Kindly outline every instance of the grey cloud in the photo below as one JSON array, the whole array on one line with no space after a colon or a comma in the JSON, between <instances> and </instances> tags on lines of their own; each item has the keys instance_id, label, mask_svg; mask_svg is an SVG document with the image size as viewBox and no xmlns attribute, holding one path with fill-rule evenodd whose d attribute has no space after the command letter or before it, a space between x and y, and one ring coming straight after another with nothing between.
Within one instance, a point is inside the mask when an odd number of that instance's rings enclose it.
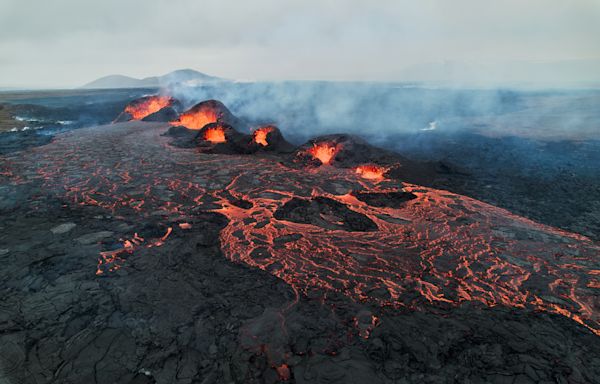
<instances>
[{"instance_id":1,"label":"grey cloud","mask_svg":"<svg viewBox=\"0 0 600 384\"><path fill-rule=\"evenodd\" d=\"M477 0L431 0L413 1L383 0L370 2L354 0L272 0L238 1L156 0L102 1L58 0L49 1L19 0L3 0L0 4L0 85L51 86L75 86L103 75L118 73L139 77L163 73L180 67L191 67L208 73L231 78L258 79L291 79L416 80L405 76L424 64L448 61L472 63L477 61L500 66L505 61L561 61L575 59L600 59L597 37L600 33L600 3L594 0L577 0L571 1L545 0L488 2Z\"/></svg>"}]
</instances>

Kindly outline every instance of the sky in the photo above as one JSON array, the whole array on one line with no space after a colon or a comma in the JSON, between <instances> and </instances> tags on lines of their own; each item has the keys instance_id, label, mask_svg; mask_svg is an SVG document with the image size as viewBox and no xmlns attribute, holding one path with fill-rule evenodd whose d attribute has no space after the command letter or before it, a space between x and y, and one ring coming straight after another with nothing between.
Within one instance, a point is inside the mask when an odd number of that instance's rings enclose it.
<instances>
[{"instance_id":1,"label":"sky","mask_svg":"<svg viewBox=\"0 0 600 384\"><path fill-rule=\"evenodd\" d=\"M121 74L139 78L163 74L176 69L191 68L213 75L240 80L344 80L469 82L474 81L504 82L527 81L600 82L600 0L500 0L494 1L472 0L359 0L218 0L110 0L94 1L72 0L0 0L0 87L77 87L104 75Z\"/></svg>"}]
</instances>

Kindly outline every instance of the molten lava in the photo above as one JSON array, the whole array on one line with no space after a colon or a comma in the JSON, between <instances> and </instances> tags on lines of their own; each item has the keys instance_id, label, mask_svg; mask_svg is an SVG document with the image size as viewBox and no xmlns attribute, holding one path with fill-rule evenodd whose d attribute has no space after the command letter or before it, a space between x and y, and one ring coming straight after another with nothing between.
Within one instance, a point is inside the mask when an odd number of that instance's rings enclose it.
<instances>
[{"instance_id":1,"label":"molten lava","mask_svg":"<svg viewBox=\"0 0 600 384\"><path fill-rule=\"evenodd\" d=\"M256 129L253 133L253 140L258 144L263 146L267 146L269 144L267 140L267 137L269 133L274 131L274 128L270 126L266 126Z\"/></svg>"},{"instance_id":2,"label":"molten lava","mask_svg":"<svg viewBox=\"0 0 600 384\"><path fill-rule=\"evenodd\" d=\"M320 142L322 143L313 144L313 147L308 150L308 153L325 165L330 164L334 157L339 152L341 148L339 144L324 142Z\"/></svg>"},{"instance_id":3,"label":"molten lava","mask_svg":"<svg viewBox=\"0 0 600 384\"><path fill-rule=\"evenodd\" d=\"M0 176L0 182L20 184L41 181L45 189L73 206L90 206L136 222L145 222L155 211L162 214L166 231L147 239L128 233L119 234L122 247L105 249L100 253L97 275L107 275L128 264L129 258L139 250L153 248L170 241L184 230L202 231L202 225L193 222L199 208L226 216L227 222L218 235L221 250L227 259L269 272L288 283L297 293L310 294L321 292L325 298L332 292L384 307L422 308L426 306L457 306L466 302L550 312L573 319L600 335L600 318L596 290L600 285L600 270L596 267L600 244L584 237L534 222L483 202L453 193L411 184L357 183L367 172L345 171L325 166L312 173L298 167L290 167L266 157L233 155L219 157L166 148L162 138L163 128L134 125L127 130L110 126L103 129L82 129L64 135L37 151L28 151L12 160L10 172ZM322 141L306 151L325 164L330 163L341 148L339 143ZM214 124L200 132L211 142L226 142L227 125ZM365 312L356 321L361 337L368 337L379 321ZM288 377L285 368L280 368L280 378ZM339 189L352 191L346 194L331 193ZM407 199L406 192L416 197Z\"/></svg>"},{"instance_id":4,"label":"molten lava","mask_svg":"<svg viewBox=\"0 0 600 384\"><path fill-rule=\"evenodd\" d=\"M227 141L225 136L225 132L223 128L221 127L212 127L214 128L209 128L205 130L204 137L205 140L216 144L217 143L223 143Z\"/></svg>"},{"instance_id":5,"label":"molten lava","mask_svg":"<svg viewBox=\"0 0 600 384\"><path fill-rule=\"evenodd\" d=\"M178 121L172 122L173 125L182 125L189 129L198 130L202 129L206 125L211 123L215 123L219 120L220 116L219 112L213 108L209 105L204 105L199 108L195 110L191 110L181 114Z\"/></svg>"},{"instance_id":6,"label":"molten lava","mask_svg":"<svg viewBox=\"0 0 600 384\"><path fill-rule=\"evenodd\" d=\"M173 103L173 99L169 97L165 96L152 96L126 106L125 112L130 114L134 120L140 120L166 107L171 105Z\"/></svg>"},{"instance_id":7,"label":"molten lava","mask_svg":"<svg viewBox=\"0 0 600 384\"><path fill-rule=\"evenodd\" d=\"M355 168L355 172L363 178L371 180L380 180L384 178L384 175L387 170L388 169L374 165L362 165Z\"/></svg>"}]
</instances>

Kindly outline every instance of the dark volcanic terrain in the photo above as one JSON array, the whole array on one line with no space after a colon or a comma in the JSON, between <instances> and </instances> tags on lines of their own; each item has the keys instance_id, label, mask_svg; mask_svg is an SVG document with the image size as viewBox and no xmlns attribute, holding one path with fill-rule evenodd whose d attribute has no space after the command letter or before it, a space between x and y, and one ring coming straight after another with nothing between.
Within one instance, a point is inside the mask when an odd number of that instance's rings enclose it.
<instances>
[{"instance_id":1,"label":"dark volcanic terrain","mask_svg":"<svg viewBox=\"0 0 600 384\"><path fill-rule=\"evenodd\" d=\"M318 140L294 152L214 153L214 148L226 148L227 137L218 136L209 147L182 148L171 145L170 124L135 121L81 129L61 134L45 145L0 156L0 285L0 382L15 383L416 383L594 383L600 376L600 290L599 245L595 240L523 218L508 211L465 196L416 184L428 168L378 150L350 138Z\"/></svg>"}]
</instances>

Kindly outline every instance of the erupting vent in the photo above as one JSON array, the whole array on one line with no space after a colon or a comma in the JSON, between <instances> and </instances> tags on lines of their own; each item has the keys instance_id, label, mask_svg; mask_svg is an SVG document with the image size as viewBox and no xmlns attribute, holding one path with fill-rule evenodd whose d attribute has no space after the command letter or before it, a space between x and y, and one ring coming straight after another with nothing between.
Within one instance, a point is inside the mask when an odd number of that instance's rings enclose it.
<instances>
[{"instance_id":1,"label":"erupting vent","mask_svg":"<svg viewBox=\"0 0 600 384\"><path fill-rule=\"evenodd\" d=\"M227 141L225 135L224 129L221 127L215 127L211 128L207 128L204 134L204 139L212 143L223 143Z\"/></svg>"},{"instance_id":2,"label":"erupting vent","mask_svg":"<svg viewBox=\"0 0 600 384\"><path fill-rule=\"evenodd\" d=\"M355 172L363 178L371 180L380 180L384 178L384 175L387 170L388 169L374 165L363 165L356 167Z\"/></svg>"},{"instance_id":3,"label":"erupting vent","mask_svg":"<svg viewBox=\"0 0 600 384\"><path fill-rule=\"evenodd\" d=\"M269 133L274 131L274 128L270 126L265 126L267 127L262 127L255 130L253 134L253 138L256 143L263 146L267 146L269 144L267 140L267 137Z\"/></svg>"},{"instance_id":4,"label":"erupting vent","mask_svg":"<svg viewBox=\"0 0 600 384\"><path fill-rule=\"evenodd\" d=\"M182 125L189 129L200 130L206 125L211 123L215 123L219 120L220 116L219 112L208 105L204 105L199 108L195 110L191 110L180 115L179 120L171 123L174 125Z\"/></svg>"},{"instance_id":5,"label":"erupting vent","mask_svg":"<svg viewBox=\"0 0 600 384\"><path fill-rule=\"evenodd\" d=\"M319 160L323 164L330 164L336 154L340 151L341 147L339 144L324 142L312 145L314 146L308 150L308 153L314 157L314 158Z\"/></svg>"},{"instance_id":6,"label":"erupting vent","mask_svg":"<svg viewBox=\"0 0 600 384\"><path fill-rule=\"evenodd\" d=\"M154 113L159 111L164 108L171 105L173 103L173 99L167 96L151 96L129 104L125 107L125 112L130 114L134 120L140 120Z\"/></svg>"}]
</instances>

